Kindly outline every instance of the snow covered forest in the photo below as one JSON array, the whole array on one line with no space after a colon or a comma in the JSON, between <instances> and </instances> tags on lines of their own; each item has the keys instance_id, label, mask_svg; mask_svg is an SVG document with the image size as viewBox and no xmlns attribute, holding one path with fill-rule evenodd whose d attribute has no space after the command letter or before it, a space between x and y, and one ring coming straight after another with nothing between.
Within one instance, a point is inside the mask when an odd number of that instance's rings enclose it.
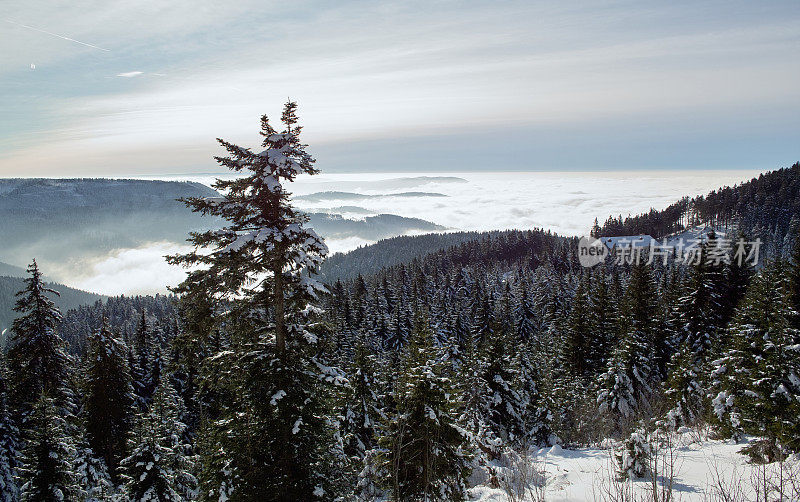
<instances>
[{"instance_id":1,"label":"snow covered forest","mask_svg":"<svg viewBox=\"0 0 800 502\"><path fill-rule=\"evenodd\" d=\"M800 163L735 187L633 218L613 218L591 230L596 237L645 233L659 238L695 225L712 225L693 265L674 260L581 267L576 240L539 229L392 239L325 262L328 247L289 198L293 179L318 172L301 139L295 103L286 103L277 130L265 115L261 120L262 149L256 151L219 140L226 153L216 161L241 176L215 183L219 197L188 197L184 201L194 212L223 221L222 227L190 234L193 251L167 257L170 263L187 267L186 280L169 295L111 298L61 313L34 260L17 297L13 325L0 364L0 501L188 501L569 500L558 480L577 480L544 465L542 451L570 466L576 458L592 458L596 469L574 500L800 500ZM720 475L690 489L676 480L682 455L692 460L691 444L713 445L727 457L738 456L753 476ZM759 264L717 252L723 234L766 243Z\"/></svg>"}]
</instances>

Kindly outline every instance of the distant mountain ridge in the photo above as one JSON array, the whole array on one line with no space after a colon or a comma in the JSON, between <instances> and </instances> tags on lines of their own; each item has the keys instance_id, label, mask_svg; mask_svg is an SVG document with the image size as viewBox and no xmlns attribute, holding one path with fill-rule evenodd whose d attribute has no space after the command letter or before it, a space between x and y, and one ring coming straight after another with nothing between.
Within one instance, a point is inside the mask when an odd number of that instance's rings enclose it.
<instances>
[{"instance_id":1,"label":"distant mountain ridge","mask_svg":"<svg viewBox=\"0 0 800 502\"><path fill-rule=\"evenodd\" d=\"M0 262L0 276L19 277L26 277L26 272L24 268L12 265L6 263Z\"/></svg>"},{"instance_id":2,"label":"distant mountain ridge","mask_svg":"<svg viewBox=\"0 0 800 502\"><path fill-rule=\"evenodd\" d=\"M21 179L0 179L0 212L14 212L29 211L35 213L46 213L53 209L83 209L124 210L134 208L159 209L168 208L184 208L182 204L175 199L182 197L212 197L218 195L216 191L200 183L181 181L159 181L153 180L88 178L60 179L39 178Z\"/></svg>"},{"instance_id":3,"label":"distant mountain ridge","mask_svg":"<svg viewBox=\"0 0 800 502\"><path fill-rule=\"evenodd\" d=\"M24 278L16 277L0 276L0 335L0 345L4 345L5 340L13 321L17 315L13 310L16 300L16 293L24 288ZM55 283L48 283L47 286L59 292L60 296L49 295L58 308L63 312L107 298L106 296L80 290Z\"/></svg>"},{"instance_id":4,"label":"distant mountain ridge","mask_svg":"<svg viewBox=\"0 0 800 502\"><path fill-rule=\"evenodd\" d=\"M733 225L753 238L761 238L772 256L785 255L789 250L790 233L794 227L800 228L800 162L788 167L765 173L747 182L731 187L722 187L696 198L685 197L662 210L651 209L648 213L626 217L611 217L602 225L592 231L599 236L649 235L660 238L705 224L719 228ZM336 254L328 258L321 268L323 278L329 283L377 273L382 268L406 263L463 243L502 236L510 231L464 232L394 237L345 253Z\"/></svg>"},{"instance_id":5,"label":"distant mountain ridge","mask_svg":"<svg viewBox=\"0 0 800 502\"><path fill-rule=\"evenodd\" d=\"M402 198L425 197L448 197L447 195L436 192L404 192L376 194L364 194L352 192L336 191L325 191L323 192L316 192L311 194L295 196L294 200L298 201L317 202L325 200L368 200L372 199L396 197Z\"/></svg>"},{"instance_id":6,"label":"distant mountain ridge","mask_svg":"<svg viewBox=\"0 0 800 502\"><path fill-rule=\"evenodd\" d=\"M338 280L346 280L353 279L359 275L369 276L376 273L382 268L410 262L414 259L464 243L509 233L511 231L494 231L492 232L464 232L430 233L422 235L392 237L381 240L374 244L361 247L346 253L337 253L327 258L320 270L322 278L330 285Z\"/></svg>"},{"instance_id":7,"label":"distant mountain ridge","mask_svg":"<svg viewBox=\"0 0 800 502\"><path fill-rule=\"evenodd\" d=\"M26 264L36 257L45 273L58 281L70 283L72 269L90 268L121 250L143 248L155 244L184 245L189 233L218 227L222 222L218 219L195 214L177 199L185 197L218 197L219 193L205 185L193 182L161 181L133 179L54 179L33 178L29 179L0 179L0 234L3 238L3 245L0 249L0 262L11 264L7 267L0 265L0 272L14 276L25 276L24 271L13 267ZM387 214L368 215L367 209L356 215L350 207L351 219L330 210L309 210L311 224L324 239L357 239L373 241L397 235L445 230L442 226L420 219Z\"/></svg>"}]
</instances>

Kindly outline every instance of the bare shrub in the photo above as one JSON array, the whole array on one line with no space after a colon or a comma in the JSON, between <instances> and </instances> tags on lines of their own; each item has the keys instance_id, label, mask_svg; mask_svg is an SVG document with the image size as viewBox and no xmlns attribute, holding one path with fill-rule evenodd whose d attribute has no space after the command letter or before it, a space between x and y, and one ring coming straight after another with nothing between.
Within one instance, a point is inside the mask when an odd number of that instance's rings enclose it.
<instances>
[{"instance_id":1,"label":"bare shrub","mask_svg":"<svg viewBox=\"0 0 800 502\"><path fill-rule=\"evenodd\" d=\"M528 450L524 449L520 452L508 450L502 458L502 467L498 473L499 484L507 496L509 502L520 502L524 500L534 502L545 502L546 475L543 463L538 456L531 456Z\"/></svg>"},{"instance_id":2,"label":"bare shrub","mask_svg":"<svg viewBox=\"0 0 800 502\"><path fill-rule=\"evenodd\" d=\"M716 463L710 465L711 479L709 483L709 491L705 497L705 502L794 502L800 500L800 463L796 457L785 457L772 463L758 463L754 464L749 476L741 472L741 468L735 467L727 478Z\"/></svg>"},{"instance_id":3,"label":"bare shrub","mask_svg":"<svg viewBox=\"0 0 800 502\"><path fill-rule=\"evenodd\" d=\"M593 495L592 500L606 502L636 502L632 481L628 479L620 481L618 478L618 472L617 463L615 455L615 448L610 448L608 452L607 460L603 469L598 472L598 476L594 477L592 488Z\"/></svg>"},{"instance_id":4,"label":"bare shrub","mask_svg":"<svg viewBox=\"0 0 800 502\"><path fill-rule=\"evenodd\" d=\"M677 465L679 458L678 446L673 433L658 428L649 434L650 452L649 462L650 482L648 489L652 502L671 502L675 500L674 494L675 478L676 472L680 469Z\"/></svg>"}]
</instances>

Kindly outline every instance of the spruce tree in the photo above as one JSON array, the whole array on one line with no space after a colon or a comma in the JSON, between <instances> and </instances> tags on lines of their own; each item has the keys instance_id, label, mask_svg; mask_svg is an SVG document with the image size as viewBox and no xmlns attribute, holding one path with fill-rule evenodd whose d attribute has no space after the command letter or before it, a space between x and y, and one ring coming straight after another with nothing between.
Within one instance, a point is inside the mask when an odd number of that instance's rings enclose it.
<instances>
[{"instance_id":1,"label":"spruce tree","mask_svg":"<svg viewBox=\"0 0 800 502\"><path fill-rule=\"evenodd\" d=\"M789 261L788 267L789 285L789 305L792 310L791 321L793 329L800 331L800 225L795 233L792 250ZM800 338L795 342L800 344Z\"/></svg>"},{"instance_id":2,"label":"spruce tree","mask_svg":"<svg viewBox=\"0 0 800 502\"><path fill-rule=\"evenodd\" d=\"M319 334L314 325L318 310L311 306L318 291L325 289L312 277L328 250L313 230L303 227L309 217L293 208L283 183L292 182L299 174L317 174L313 159L300 141L295 102L288 102L282 113L283 132L275 131L265 115L260 122L264 149L259 154L219 139L229 156L216 158L218 162L241 176L213 184L223 197L186 199L193 211L222 218L226 224L222 229L192 234L190 241L203 251L169 258L172 263L201 267L188 273L187 279L176 291L188 296L203 296L227 303L226 313L218 319L230 338L228 347L206 359L205 366L217 366L220 378L210 384L229 396L222 406L219 417L202 429L202 442L210 447L202 452L204 464L217 466L223 461L225 469L203 467L213 477L203 480L202 494L218 493L223 487L231 500L267 499L278 493L291 500L331 499L333 487L326 471L333 463L330 456L334 448L332 423L325 418L329 410L329 385L343 381L339 372L319 359Z\"/></svg>"},{"instance_id":3,"label":"spruce tree","mask_svg":"<svg viewBox=\"0 0 800 502\"><path fill-rule=\"evenodd\" d=\"M789 298L789 281L784 263L768 264L754 279L730 328L731 347L715 364L713 375L714 411L724 433L736 437L744 433L763 436L794 451L800 448L800 348L794 341L799 331L791 326L792 311Z\"/></svg>"},{"instance_id":4,"label":"spruce tree","mask_svg":"<svg viewBox=\"0 0 800 502\"><path fill-rule=\"evenodd\" d=\"M693 267L686 293L679 301L679 310L683 324L679 332L682 339L678 352L672 358L665 392L672 407L668 413L668 419L673 426L691 425L701 418L707 411L707 384L706 372L712 348L722 317L723 262L716 263L712 258L712 253L718 242L713 232L706 243L701 244L699 258Z\"/></svg>"},{"instance_id":5,"label":"spruce tree","mask_svg":"<svg viewBox=\"0 0 800 502\"><path fill-rule=\"evenodd\" d=\"M458 405L454 397L452 383L443 375L445 371L440 354L434 345L434 336L426 318L419 314L415 323L415 327L403 356L403 371L396 390L398 394L398 409L385 426L380 443L385 452L383 456L383 472L387 473L386 484L394 500L464 500L467 476L469 472L470 456L466 439L463 431L456 422Z\"/></svg>"},{"instance_id":6,"label":"spruce tree","mask_svg":"<svg viewBox=\"0 0 800 502\"><path fill-rule=\"evenodd\" d=\"M18 479L19 455L18 450L19 434L9 402L8 379L4 353L0 352L0 502L16 502L19 498L19 486Z\"/></svg>"},{"instance_id":7,"label":"spruce tree","mask_svg":"<svg viewBox=\"0 0 800 502\"><path fill-rule=\"evenodd\" d=\"M495 328L496 333L491 339L487 340L483 356L485 363L481 374L488 392L486 404L483 412L485 416L485 422L495 435L505 441L507 445L517 444L524 439L525 431L523 415L527 404L518 391L519 373L518 360L515 356L515 352L512 348L510 337L503 327Z\"/></svg>"},{"instance_id":8,"label":"spruce tree","mask_svg":"<svg viewBox=\"0 0 800 502\"><path fill-rule=\"evenodd\" d=\"M535 321L535 310L534 303L529 294L525 283L521 280L518 289L518 298L514 312L514 319L515 333L518 340L524 343L530 342L534 337L536 332Z\"/></svg>"},{"instance_id":9,"label":"spruce tree","mask_svg":"<svg viewBox=\"0 0 800 502\"><path fill-rule=\"evenodd\" d=\"M121 462L124 483L123 490L131 502L176 502L188 500L194 497L196 480L191 473L192 461L184 455L184 446L181 439L184 426L179 420L179 412L178 397L173 387L166 381L157 388L148 412L141 416L129 440L131 454Z\"/></svg>"},{"instance_id":10,"label":"spruce tree","mask_svg":"<svg viewBox=\"0 0 800 502\"><path fill-rule=\"evenodd\" d=\"M460 397L459 416L458 422L463 426L471 444L491 460L500 456L501 441L494 433L487 421L488 414L490 390L484 377L486 373L487 363L483 353L478 346L475 333L469 332L466 337L461 352L460 364L457 370L455 388Z\"/></svg>"},{"instance_id":11,"label":"spruce tree","mask_svg":"<svg viewBox=\"0 0 800 502\"><path fill-rule=\"evenodd\" d=\"M589 324L592 335L592 341L590 349L590 364L592 373L596 375L604 371L613 348L618 337L619 321L619 302L621 298L614 296L607 278L605 267L601 266L593 275L593 283L591 287L590 298Z\"/></svg>"},{"instance_id":12,"label":"spruce tree","mask_svg":"<svg viewBox=\"0 0 800 502\"><path fill-rule=\"evenodd\" d=\"M77 500L84 502L103 502L117 500L118 495L115 484L112 480L104 461L95 455L84 436L76 440L77 444L75 448L76 453L73 468L74 478L77 488Z\"/></svg>"},{"instance_id":13,"label":"spruce tree","mask_svg":"<svg viewBox=\"0 0 800 502\"><path fill-rule=\"evenodd\" d=\"M736 310L746 293L747 287L754 274L754 266L750 260L738 259L733 255L725 268L724 275L724 285L723 294L721 300L721 316L719 325L723 327L727 325L732 319ZM745 241L744 234L739 234L738 240Z\"/></svg>"},{"instance_id":14,"label":"spruce tree","mask_svg":"<svg viewBox=\"0 0 800 502\"><path fill-rule=\"evenodd\" d=\"M521 434L518 442L521 447L540 446L547 444L550 440L552 415L544 395L540 392L540 382L539 369L530 345L518 341L519 347L515 355L514 367L518 368L517 380L514 385L520 397L520 416Z\"/></svg>"},{"instance_id":15,"label":"spruce tree","mask_svg":"<svg viewBox=\"0 0 800 502\"><path fill-rule=\"evenodd\" d=\"M673 357L682 346L685 335L683 315L681 311L681 302L686 288L682 269L674 261L671 267L665 270L661 290L661 328L664 344L662 353L656 354L656 365L659 378L662 382L667 380L670 363Z\"/></svg>"},{"instance_id":16,"label":"spruce tree","mask_svg":"<svg viewBox=\"0 0 800 502\"><path fill-rule=\"evenodd\" d=\"M57 292L46 287L35 260L27 269L30 276L25 281L25 289L17 293L17 299L14 310L21 315L13 322L12 329L11 346L8 353L9 370L11 374L15 375L13 387L13 402L24 418L41 396L46 395L55 399L58 406L63 406L65 397L64 383L67 379L67 370L69 366L69 358L64 349L64 342L55 331L63 318L48 294L59 296Z\"/></svg>"},{"instance_id":17,"label":"spruce tree","mask_svg":"<svg viewBox=\"0 0 800 502\"><path fill-rule=\"evenodd\" d=\"M592 371L593 356L595 340L592 339L590 308L588 273L583 273L579 279L565 331L565 339L563 345L563 352L561 356L562 363L575 378L586 378Z\"/></svg>"},{"instance_id":18,"label":"spruce tree","mask_svg":"<svg viewBox=\"0 0 800 502\"><path fill-rule=\"evenodd\" d=\"M643 263L633 264L630 281L626 292L624 312L621 322L621 338L610 358L607 369L599 378L598 402L601 413L610 413L612 417L630 419L640 410L647 409L649 397L653 389L653 341L656 328L654 318L657 308L655 288L649 266Z\"/></svg>"},{"instance_id":19,"label":"spruce tree","mask_svg":"<svg viewBox=\"0 0 800 502\"><path fill-rule=\"evenodd\" d=\"M25 502L43 502L73 500L77 498L78 490L73 470L75 450L71 440L67 433L67 422L61 417L53 398L41 395L36 402L29 417L30 431L24 452L20 478L25 482L21 489L21 500Z\"/></svg>"},{"instance_id":20,"label":"spruce tree","mask_svg":"<svg viewBox=\"0 0 800 502\"><path fill-rule=\"evenodd\" d=\"M171 367L173 383L184 405L185 413L181 420L187 427L187 435L194 440L201 425L201 414L212 420L218 418L217 412L219 400L216 394L221 389L207 385L203 377L204 359L214 351L213 347L212 335L215 331L212 303L203 294L192 297L186 295L178 300L181 322L180 328L171 344L173 356Z\"/></svg>"},{"instance_id":21,"label":"spruce tree","mask_svg":"<svg viewBox=\"0 0 800 502\"><path fill-rule=\"evenodd\" d=\"M348 372L350 386L346 390L346 400L341 419L341 432L344 445L344 452L359 465L363 462L366 452L375 448L376 444L376 427L384 417L381 407L380 395L381 391L381 384L379 380L376 361L365 335L362 333L354 349L353 360Z\"/></svg>"},{"instance_id":22,"label":"spruce tree","mask_svg":"<svg viewBox=\"0 0 800 502\"><path fill-rule=\"evenodd\" d=\"M158 362L157 354L160 355L155 343L152 331L148 325L146 313L143 308L132 340L130 367L132 389L139 411L145 411L149 405L154 391L158 383L158 376L154 373L161 368L154 367Z\"/></svg>"},{"instance_id":23,"label":"spruce tree","mask_svg":"<svg viewBox=\"0 0 800 502\"><path fill-rule=\"evenodd\" d=\"M111 331L107 320L104 317L102 327L90 336L85 366L84 401L85 426L88 445L95 454L104 461L113 480L117 480L117 467L120 461L127 456L127 436L132 425L133 413L133 394L131 386L131 379L126 360L127 348Z\"/></svg>"}]
</instances>

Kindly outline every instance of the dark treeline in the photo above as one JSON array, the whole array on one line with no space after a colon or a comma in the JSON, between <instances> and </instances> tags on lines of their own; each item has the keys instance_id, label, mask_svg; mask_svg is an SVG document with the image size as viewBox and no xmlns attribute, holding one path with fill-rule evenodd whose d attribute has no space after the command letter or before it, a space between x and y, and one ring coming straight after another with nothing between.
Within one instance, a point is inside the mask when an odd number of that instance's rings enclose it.
<instances>
[{"instance_id":1,"label":"dark treeline","mask_svg":"<svg viewBox=\"0 0 800 502\"><path fill-rule=\"evenodd\" d=\"M17 316L0 376L0 500L266 501L270 500L465 500L471 473L477 469L494 476L493 463L513 452L547 444L595 445L607 438L631 440L639 429L709 426L721 437L759 436L749 451L756 461L770 461L800 450L800 243L796 232L786 248L795 250L756 266L740 261L711 234L694 262L578 265L576 242L541 230L497 232L364 274L345 274L326 288L314 277L328 250L313 230L306 228L307 216L292 207L283 184L317 171L299 138L295 103L285 105L280 133L262 117L263 151L257 153L220 140L228 155L216 160L243 175L214 185L224 197L186 199L192 210L226 220L224 227L190 235L199 251L169 257L169 262L193 267L173 296L118 298L61 314L35 263L16 303ZM620 466L622 475L637 475L635 464Z\"/></svg>"},{"instance_id":2,"label":"dark treeline","mask_svg":"<svg viewBox=\"0 0 800 502\"><path fill-rule=\"evenodd\" d=\"M145 313L145 321L153 332L166 343L173 339L177 331L176 323L179 317L175 295L157 295L151 296L113 297L66 311L58 329L59 333L66 343L67 350L73 355L81 357L85 354L89 335L100 329L105 321L112 331L121 337L124 342L130 345L135 333L141 329L141 315Z\"/></svg>"},{"instance_id":3,"label":"dark treeline","mask_svg":"<svg viewBox=\"0 0 800 502\"><path fill-rule=\"evenodd\" d=\"M790 231L790 223L800 215L800 162L792 166L765 173L749 181L733 187L723 187L704 196L686 197L662 210L651 209L648 213L624 217L609 217L604 224L593 229L596 236L614 236L648 234L657 238L700 224L729 227L734 225L746 234L767 239L774 233L774 240L780 243Z\"/></svg>"},{"instance_id":4,"label":"dark treeline","mask_svg":"<svg viewBox=\"0 0 800 502\"><path fill-rule=\"evenodd\" d=\"M333 283L337 280L353 279L359 275L371 275L378 272L381 268L409 262L415 258L468 241L476 240L482 237L486 237L487 233L475 232L454 232L450 233L440 233L412 236L398 236L385 239L368 246L363 246L346 253L336 253L328 257L320 269L320 275L327 283Z\"/></svg>"}]
</instances>

